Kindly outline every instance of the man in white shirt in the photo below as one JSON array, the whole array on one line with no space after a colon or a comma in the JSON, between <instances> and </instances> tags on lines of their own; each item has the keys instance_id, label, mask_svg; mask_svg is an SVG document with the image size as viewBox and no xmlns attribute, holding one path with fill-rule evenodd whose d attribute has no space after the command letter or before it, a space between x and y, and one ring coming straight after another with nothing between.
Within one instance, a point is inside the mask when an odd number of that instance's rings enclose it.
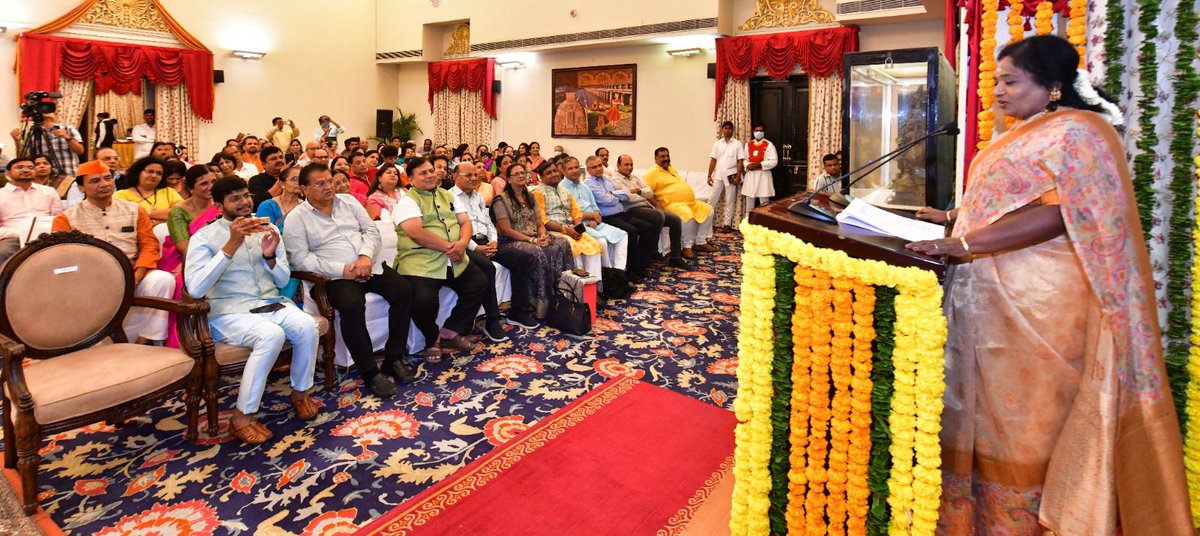
<instances>
[{"instance_id":1,"label":"man in white shirt","mask_svg":"<svg viewBox=\"0 0 1200 536\"><path fill-rule=\"evenodd\" d=\"M536 328L537 324L527 311L529 304L528 271L534 262L530 255L514 248L498 249L498 232L482 197L477 190L481 180L481 173L472 162L461 162L453 172L454 186L449 190L456 200L466 208L471 221L473 235L466 252L472 263L480 267L488 277L490 285L483 302L487 318L484 334L491 340L498 342L509 339L497 321L500 316L495 288L495 268L493 261L502 265L509 270L512 294L507 322L529 328Z\"/></svg>"},{"instance_id":2,"label":"man in white shirt","mask_svg":"<svg viewBox=\"0 0 1200 536\"><path fill-rule=\"evenodd\" d=\"M0 191L0 264L17 252L20 246L21 234L27 232L32 218L40 216L54 216L62 212L63 206L56 191L48 186L33 183L33 162L30 158L19 157L11 160L6 166L7 183Z\"/></svg>"},{"instance_id":3,"label":"man in white shirt","mask_svg":"<svg viewBox=\"0 0 1200 536\"><path fill-rule=\"evenodd\" d=\"M724 228L731 228L733 224L733 215L736 210L735 203L737 196L737 187L740 183L743 170L742 145L739 140L733 137L734 126L731 121L725 121L721 126L721 138L715 141L711 151L707 183L714 188L708 202L715 210L721 200L725 201L724 219L722 223Z\"/></svg>"},{"instance_id":4,"label":"man in white shirt","mask_svg":"<svg viewBox=\"0 0 1200 536\"><path fill-rule=\"evenodd\" d=\"M150 154L153 145L156 140L156 133L155 129L156 119L155 109L146 109L144 112L144 122L133 127L131 136L134 143L134 160L139 159Z\"/></svg>"},{"instance_id":5,"label":"man in white shirt","mask_svg":"<svg viewBox=\"0 0 1200 536\"><path fill-rule=\"evenodd\" d=\"M840 161L835 154L827 154L822 157L823 168L823 172L815 178L809 190L812 191L823 191L830 194L831 185L841 173L840 165Z\"/></svg>"},{"instance_id":6,"label":"man in white shirt","mask_svg":"<svg viewBox=\"0 0 1200 536\"><path fill-rule=\"evenodd\" d=\"M412 284L388 265L374 262L382 246L379 230L360 203L348 194L335 195L329 168L322 164L309 164L300 170L299 182L306 200L288 214L283 235L294 269L315 273L332 280L326 287L330 303L339 313L341 336L366 385L378 398L392 398L397 392L394 383L382 375L375 362L372 341L366 322L366 292L377 294L389 303L388 339L384 351L385 357L383 371L406 383L414 380L415 376L402 360L407 353L407 342L411 317Z\"/></svg>"},{"instance_id":7,"label":"man in white shirt","mask_svg":"<svg viewBox=\"0 0 1200 536\"><path fill-rule=\"evenodd\" d=\"M330 116L326 115L321 115L318 120L318 127L316 130L314 139L319 142L332 141L336 146L337 138L346 131L336 121L332 120Z\"/></svg>"}]
</instances>

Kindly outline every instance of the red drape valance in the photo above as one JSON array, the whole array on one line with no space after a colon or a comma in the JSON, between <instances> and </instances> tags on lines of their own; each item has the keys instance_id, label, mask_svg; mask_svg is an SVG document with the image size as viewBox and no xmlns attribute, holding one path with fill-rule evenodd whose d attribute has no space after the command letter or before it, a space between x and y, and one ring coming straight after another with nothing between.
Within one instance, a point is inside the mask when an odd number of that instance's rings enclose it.
<instances>
[{"instance_id":1,"label":"red drape valance","mask_svg":"<svg viewBox=\"0 0 1200 536\"><path fill-rule=\"evenodd\" d=\"M496 102L492 89L495 70L495 58L483 58L482 59L441 62L431 62L428 66L428 99L432 111L434 94L444 89L455 91L465 89L474 92L482 91L483 107L493 119L497 119Z\"/></svg>"},{"instance_id":2,"label":"red drape valance","mask_svg":"<svg viewBox=\"0 0 1200 536\"><path fill-rule=\"evenodd\" d=\"M25 34L20 39L18 75L21 95L34 91L57 91L60 75L68 79L94 80L96 94L113 91L119 94L141 93L141 77L145 76L156 84L171 86L186 84L193 112L202 119L212 121L214 101L213 77L213 56L211 51L147 46L94 41L33 34Z\"/></svg>"},{"instance_id":3,"label":"red drape valance","mask_svg":"<svg viewBox=\"0 0 1200 536\"><path fill-rule=\"evenodd\" d=\"M842 27L796 32L722 38L716 40L716 111L722 100L724 87L729 77L744 80L751 78L761 67L765 67L768 75L774 79L786 79L798 63L809 76L821 77L833 74L840 70L843 54L858 50L858 26L844 26Z\"/></svg>"}]
</instances>

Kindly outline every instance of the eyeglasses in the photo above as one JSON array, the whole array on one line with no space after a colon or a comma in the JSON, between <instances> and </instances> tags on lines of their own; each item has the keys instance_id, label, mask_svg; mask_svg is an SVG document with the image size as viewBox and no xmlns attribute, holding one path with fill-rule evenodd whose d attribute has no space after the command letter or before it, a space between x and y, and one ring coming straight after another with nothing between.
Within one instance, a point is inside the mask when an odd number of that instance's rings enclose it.
<instances>
[{"instance_id":1,"label":"eyeglasses","mask_svg":"<svg viewBox=\"0 0 1200 536\"><path fill-rule=\"evenodd\" d=\"M515 172L511 174L510 173L510 177L526 177L530 176L530 173L523 171L521 172Z\"/></svg>"}]
</instances>

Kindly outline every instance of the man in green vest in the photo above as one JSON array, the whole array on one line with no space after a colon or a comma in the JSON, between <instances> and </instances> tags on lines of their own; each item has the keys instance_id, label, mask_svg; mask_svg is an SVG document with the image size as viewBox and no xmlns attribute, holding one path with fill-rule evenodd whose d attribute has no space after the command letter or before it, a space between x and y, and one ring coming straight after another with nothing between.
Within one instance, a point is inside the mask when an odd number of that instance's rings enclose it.
<instances>
[{"instance_id":1,"label":"man in green vest","mask_svg":"<svg viewBox=\"0 0 1200 536\"><path fill-rule=\"evenodd\" d=\"M406 160L406 171L413 187L397 202L392 216L397 225L398 253L395 262L395 269L412 281L414 289L412 312L413 321L426 340L423 354L429 362L440 362L443 348L450 351L470 351L474 345L463 336L471 331L487 291L488 279L479 267L471 264L466 253L472 234L471 223L467 209L447 191L440 188L433 164L425 158L416 157ZM444 285L457 293L457 303L439 332L436 322L439 309L439 291Z\"/></svg>"}]
</instances>

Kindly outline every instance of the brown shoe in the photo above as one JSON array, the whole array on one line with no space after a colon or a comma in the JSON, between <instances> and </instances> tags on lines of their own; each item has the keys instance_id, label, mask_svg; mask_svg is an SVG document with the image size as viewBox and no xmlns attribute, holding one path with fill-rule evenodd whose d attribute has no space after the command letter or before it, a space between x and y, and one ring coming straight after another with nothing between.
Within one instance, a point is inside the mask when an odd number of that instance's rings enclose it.
<instances>
[{"instance_id":1,"label":"brown shoe","mask_svg":"<svg viewBox=\"0 0 1200 536\"><path fill-rule=\"evenodd\" d=\"M439 346L444 350L452 352L470 352L473 350L474 346L468 339L461 335L459 335L451 339L441 339L439 342Z\"/></svg>"},{"instance_id":2,"label":"brown shoe","mask_svg":"<svg viewBox=\"0 0 1200 536\"><path fill-rule=\"evenodd\" d=\"M266 442L271 436L270 432L260 422L252 421L245 426L240 428L236 427L231 419L229 423L228 428L232 436L240 440L245 444L250 445L258 445Z\"/></svg>"},{"instance_id":3,"label":"brown shoe","mask_svg":"<svg viewBox=\"0 0 1200 536\"><path fill-rule=\"evenodd\" d=\"M319 409L314 400L307 395L302 398L292 398L291 402L298 418L304 421L309 421L315 419L319 413Z\"/></svg>"},{"instance_id":4,"label":"brown shoe","mask_svg":"<svg viewBox=\"0 0 1200 536\"><path fill-rule=\"evenodd\" d=\"M705 253L714 253L720 251L715 247L708 244L701 244L694 246L694 250L698 252Z\"/></svg>"},{"instance_id":5,"label":"brown shoe","mask_svg":"<svg viewBox=\"0 0 1200 536\"><path fill-rule=\"evenodd\" d=\"M682 251L682 256L686 259L693 259L695 256L695 254L691 248L683 248Z\"/></svg>"}]
</instances>

